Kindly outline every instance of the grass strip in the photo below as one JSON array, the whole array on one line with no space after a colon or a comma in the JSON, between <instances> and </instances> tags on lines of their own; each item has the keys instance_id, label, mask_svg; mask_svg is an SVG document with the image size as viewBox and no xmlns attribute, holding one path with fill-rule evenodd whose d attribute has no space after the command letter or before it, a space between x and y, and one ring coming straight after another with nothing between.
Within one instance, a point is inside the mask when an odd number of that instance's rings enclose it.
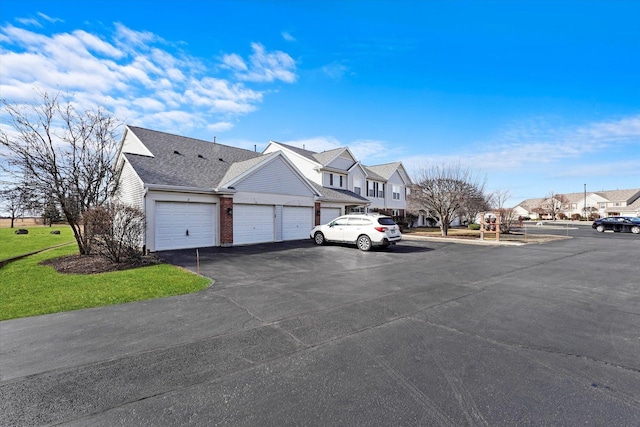
<instances>
[{"instance_id":1,"label":"grass strip","mask_svg":"<svg viewBox=\"0 0 640 427\"><path fill-rule=\"evenodd\" d=\"M71 228L66 226L40 227L20 227L28 230L28 234L15 234L16 228L0 228L0 260L11 258L44 249L61 244L75 241ZM60 234L50 234L55 230L60 231Z\"/></svg>"},{"instance_id":2,"label":"grass strip","mask_svg":"<svg viewBox=\"0 0 640 427\"><path fill-rule=\"evenodd\" d=\"M77 253L77 247L70 245L46 251L11 263L0 269L0 320L4 320L130 302L183 294L199 291L211 284L209 279L168 264L163 264L127 270L89 275L77 274L60 274L53 267L38 265L43 260Z\"/></svg>"}]
</instances>

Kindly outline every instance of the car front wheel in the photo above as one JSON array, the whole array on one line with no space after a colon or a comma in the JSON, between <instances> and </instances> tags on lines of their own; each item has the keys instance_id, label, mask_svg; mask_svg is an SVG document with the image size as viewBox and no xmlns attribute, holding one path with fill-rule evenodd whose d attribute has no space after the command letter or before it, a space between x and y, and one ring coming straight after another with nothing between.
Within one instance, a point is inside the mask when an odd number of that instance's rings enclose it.
<instances>
[{"instance_id":1,"label":"car front wheel","mask_svg":"<svg viewBox=\"0 0 640 427\"><path fill-rule=\"evenodd\" d=\"M371 249L372 245L371 239L367 236L366 235L362 235L360 236L359 236L356 243L358 248L363 251L368 251Z\"/></svg>"},{"instance_id":2,"label":"car front wheel","mask_svg":"<svg viewBox=\"0 0 640 427\"><path fill-rule=\"evenodd\" d=\"M597 231L599 232L603 232L605 231L605 227L602 225L598 225L596 228Z\"/></svg>"},{"instance_id":3,"label":"car front wheel","mask_svg":"<svg viewBox=\"0 0 640 427\"><path fill-rule=\"evenodd\" d=\"M631 228L631 232L635 234L640 234L640 226L634 226Z\"/></svg>"},{"instance_id":4,"label":"car front wheel","mask_svg":"<svg viewBox=\"0 0 640 427\"><path fill-rule=\"evenodd\" d=\"M323 245L326 241L322 232L316 232L314 236L314 242L318 245Z\"/></svg>"}]
</instances>

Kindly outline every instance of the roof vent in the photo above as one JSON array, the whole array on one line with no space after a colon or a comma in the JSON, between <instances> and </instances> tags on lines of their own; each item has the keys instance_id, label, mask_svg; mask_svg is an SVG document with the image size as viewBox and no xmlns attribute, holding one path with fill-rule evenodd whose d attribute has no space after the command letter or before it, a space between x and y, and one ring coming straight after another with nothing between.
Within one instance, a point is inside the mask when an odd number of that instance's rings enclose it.
<instances>
[{"instance_id":1,"label":"roof vent","mask_svg":"<svg viewBox=\"0 0 640 427\"><path fill-rule=\"evenodd\" d=\"M204 157L200 154L199 153L197 157L200 158L204 159Z\"/></svg>"},{"instance_id":2,"label":"roof vent","mask_svg":"<svg viewBox=\"0 0 640 427\"><path fill-rule=\"evenodd\" d=\"M180 155L181 153L179 151L175 150L174 149L174 154Z\"/></svg>"},{"instance_id":3,"label":"roof vent","mask_svg":"<svg viewBox=\"0 0 640 427\"><path fill-rule=\"evenodd\" d=\"M217 159L222 162L224 162L224 159L222 158Z\"/></svg>"}]
</instances>

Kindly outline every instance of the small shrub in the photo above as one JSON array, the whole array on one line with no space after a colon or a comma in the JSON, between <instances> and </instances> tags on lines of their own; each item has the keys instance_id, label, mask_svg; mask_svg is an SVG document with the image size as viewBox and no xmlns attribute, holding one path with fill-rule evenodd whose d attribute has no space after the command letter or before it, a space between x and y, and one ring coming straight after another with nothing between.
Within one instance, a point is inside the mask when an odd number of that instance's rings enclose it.
<instances>
[{"instance_id":1,"label":"small shrub","mask_svg":"<svg viewBox=\"0 0 640 427\"><path fill-rule=\"evenodd\" d=\"M144 212L137 208L120 204L109 204L91 209L85 213L83 218L88 239L91 243L91 247L96 249L98 253L105 256L118 263L125 259L136 259L142 256L141 247L145 224Z\"/></svg>"},{"instance_id":2,"label":"small shrub","mask_svg":"<svg viewBox=\"0 0 640 427\"><path fill-rule=\"evenodd\" d=\"M471 223L473 224L469 224L468 227L469 230L480 230L481 227L480 224L479 224Z\"/></svg>"}]
</instances>

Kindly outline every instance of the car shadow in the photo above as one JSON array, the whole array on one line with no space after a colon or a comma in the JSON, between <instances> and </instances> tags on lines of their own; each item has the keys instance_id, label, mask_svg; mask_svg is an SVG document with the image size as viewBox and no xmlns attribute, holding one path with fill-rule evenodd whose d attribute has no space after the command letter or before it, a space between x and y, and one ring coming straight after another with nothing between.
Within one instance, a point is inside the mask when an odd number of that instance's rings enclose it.
<instances>
[{"instance_id":1,"label":"car shadow","mask_svg":"<svg viewBox=\"0 0 640 427\"><path fill-rule=\"evenodd\" d=\"M380 246L375 246L368 252L378 252L401 253L414 253L427 252L435 249L429 247L421 246L406 245L402 243L397 243L399 244L389 246L385 248ZM344 243L335 243L331 242L329 243L325 243L325 246L345 247L343 248L359 251L359 250L354 244Z\"/></svg>"}]
</instances>

